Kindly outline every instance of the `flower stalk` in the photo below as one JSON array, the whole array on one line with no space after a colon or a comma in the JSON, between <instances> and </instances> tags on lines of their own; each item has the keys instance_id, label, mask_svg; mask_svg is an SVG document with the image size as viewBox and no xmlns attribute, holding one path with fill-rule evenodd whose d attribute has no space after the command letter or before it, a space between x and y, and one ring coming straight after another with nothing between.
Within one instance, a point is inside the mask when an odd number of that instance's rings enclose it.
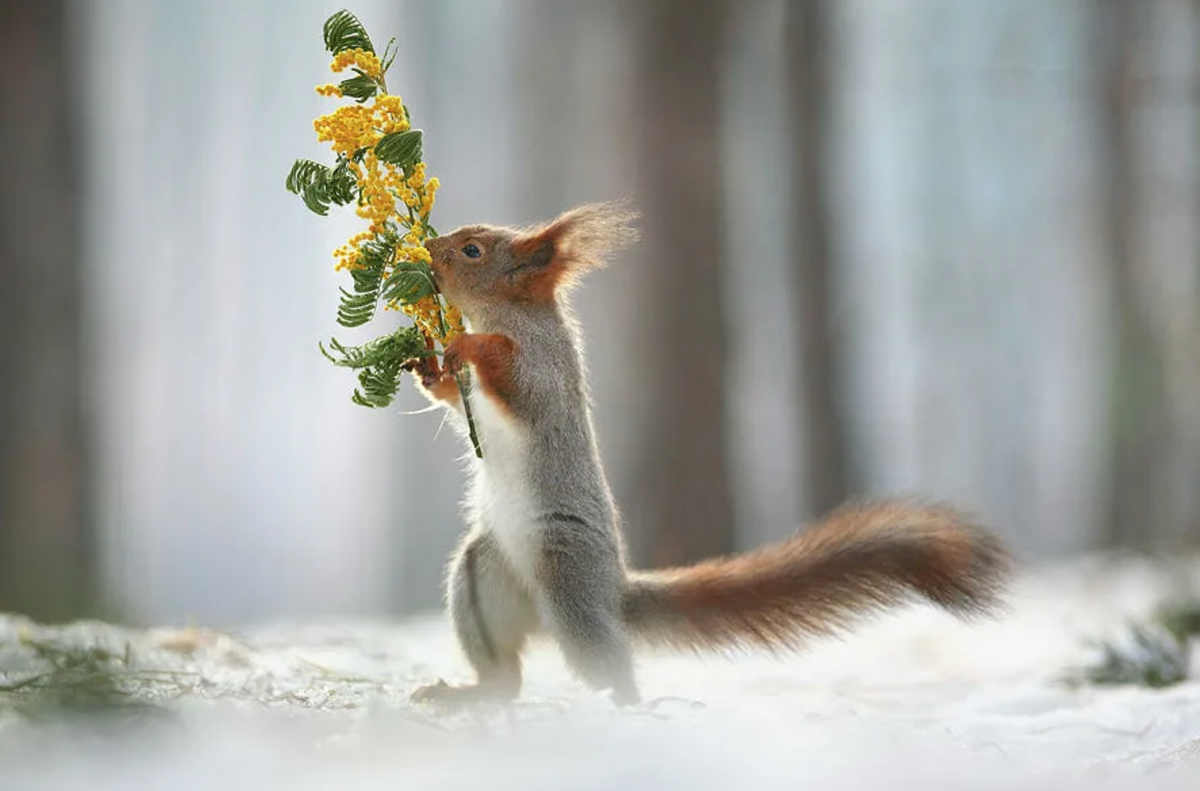
<instances>
[{"instance_id":1,"label":"flower stalk","mask_svg":"<svg viewBox=\"0 0 1200 791\"><path fill-rule=\"evenodd\" d=\"M336 270L349 272L352 289L342 289L337 321L345 327L359 327L374 318L381 303L385 310L398 310L413 320L411 325L357 347L344 346L331 338L332 355L321 345L321 350L334 364L358 370L359 386L351 397L355 403L373 408L391 404L405 370L441 371L437 357L464 328L461 312L446 300L434 284L426 241L438 234L429 219L440 183L436 177L429 178L423 156L423 132L412 128L409 113L400 96L388 93L385 76L396 54L394 38L380 57L360 21L344 9L329 17L324 26L325 47L333 57L330 67L335 74L353 73L339 82L316 86L321 97L352 100L313 120L318 141L329 145L334 155L333 167L308 160L296 160L285 184L314 212L324 216L332 205L355 205L355 212L367 225L333 252ZM468 399L469 377L456 375L475 455L483 457Z\"/></svg>"}]
</instances>

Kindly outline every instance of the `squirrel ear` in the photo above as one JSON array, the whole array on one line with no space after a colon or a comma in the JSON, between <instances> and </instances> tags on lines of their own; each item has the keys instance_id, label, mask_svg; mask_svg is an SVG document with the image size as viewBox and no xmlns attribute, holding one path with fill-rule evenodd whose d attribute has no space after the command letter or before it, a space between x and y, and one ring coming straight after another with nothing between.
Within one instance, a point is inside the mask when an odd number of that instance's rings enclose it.
<instances>
[{"instance_id":1,"label":"squirrel ear","mask_svg":"<svg viewBox=\"0 0 1200 791\"><path fill-rule=\"evenodd\" d=\"M549 267L554 257L555 246L553 238L544 238L541 234L518 237L511 245L515 266L521 269L543 270Z\"/></svg>"},{"instance_id":2,"label":"squirrel ear","mask_svg":"<svg viewBox=\"0 0 1200 791\"><path fill-rule=\"evenodd\" d=\"M565 272L560 261L556 260L556 245L553 237L539 233L528 233L514 239L510 247L513 265L505 272L512 294L521 300L552 301Z\"/></svg>"},{"instance_id":3,"label":"squirrel ear","mask_svg":"<svg viewBox=\"0 0 1200 791\"><path fill-rule=\"evenodd\" d=\"M637 232L633 225L638 215L621 202L581 205L563 214L548 224L525 231L513 241L512 248L517 269L528 270L543 293L550 297L559 287L573 285L578 276L589 270L603 265L607 254L636 240Z\"/></svg>"}]
</instances>

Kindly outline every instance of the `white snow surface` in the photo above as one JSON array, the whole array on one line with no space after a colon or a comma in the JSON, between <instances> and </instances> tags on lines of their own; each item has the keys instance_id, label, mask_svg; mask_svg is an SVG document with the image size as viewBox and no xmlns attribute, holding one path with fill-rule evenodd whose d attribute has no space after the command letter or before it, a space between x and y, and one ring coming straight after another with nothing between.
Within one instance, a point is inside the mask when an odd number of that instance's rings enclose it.
<instances>
[{"instance_id":1,"label":"white snow surface","mask_svg":"<svg viewBox=\"0 0 1200 791\"><path fill-rule=\"evenodd\" d=\"M176 716L121 725L43 723L0 709L0 791L135 789L488 789L890 789L1200 789L1200 680L1165 688L1069 686L1061 678L1090 658L1088 640L1114 635L1176 591L1179 579L1142 560L1088 560L1024 575L1016 584L1005 617L966 625L930 608L917 607L878 619L841 640L818 640L802 655L742 654L729 659L647 654L640 659L639 676L647 704L624 711L574 682L551 645L536 646L527 661L525 695L514 706L448 714L407 703L412 688L440 677L456 682L470 675L440 615L396 623L278 625L225 634L200 630L123 630L93 623L66 627L127 655L130 667L183 669L194 676L194 687L169 703ZM14 618L0 617L0 645L24 636L59 634Z\"/></svg>"}]
</instances>

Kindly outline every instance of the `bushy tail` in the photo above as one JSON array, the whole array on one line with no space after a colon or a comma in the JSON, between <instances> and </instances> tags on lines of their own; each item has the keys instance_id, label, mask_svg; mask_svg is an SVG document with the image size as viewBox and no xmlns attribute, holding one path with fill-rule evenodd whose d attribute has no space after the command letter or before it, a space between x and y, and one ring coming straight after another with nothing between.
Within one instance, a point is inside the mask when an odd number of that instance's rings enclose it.
<instances>
[{"instance_id":1,"label":"bushy tail","mask_svg":"<svg viewBox=\"0 0 1200 791\"><path fill-rule=\"evenodd\" d=\"M996 606L1008 572L1008 556L999 541L950 507L887 500L879 503L843 506L810 529L786 541L746 554L704 562L695 566L632 574L622 600L624 616L636 639L653 645L696 650L717 650L753 645L776 649L798 647L806 637L844 631L866 616L922 597L961 617L981 616Z\"/></svg>"}]
</instances>

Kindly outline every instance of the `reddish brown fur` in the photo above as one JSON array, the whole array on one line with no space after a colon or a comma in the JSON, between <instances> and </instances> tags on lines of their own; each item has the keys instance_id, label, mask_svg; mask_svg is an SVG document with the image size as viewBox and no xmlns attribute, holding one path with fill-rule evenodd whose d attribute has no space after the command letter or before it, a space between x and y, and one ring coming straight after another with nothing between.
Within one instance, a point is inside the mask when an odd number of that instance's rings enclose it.
<instances>
[{"instance_id":1,"label":"reddish brown fur","mask_svg":"<svg viewBox=\"0 0 1200 791\"><path fill-rule=\"evenodd\" d=\"M481 391L507 409L514 394L513 367L516 351L516 343L506 335L467 333L455 337L447 347L442 358L447 373L456 374L468 363L474 365Z\"/></svg>"},{"instance_id":2,"label":"reddish brown fur","mask_svg":"<svg viewBox=\"0 0 1200 791\"><path fill-rule=\"evenodd\" d=\"M520 237L513 241L510 247L514 262L528 266L528 274L520 280L509 285L503 290L509 299L548 303L554 300L559 286L563 279L565 270L561 256L555 256L556 241L553 236L543 233ZM539 258L545 259L545 264L537 265Z\"/></svg>"},{"instance_id":3,"label":"reddish brown fur","mask_svg":"<svg viewBox=\"0 0 1200 791\"><path fill-rule=\"evenodd\" d=\"M603 265L605 254L636 241L637 234L632 224L636 214L618 205L604 203L583 205L564 213L550 223L526 230L511 243L514 258L529 260L544 256L548 261L543 265L530 268L530 274L515 288L521 298L543 301L552 301L560 289L574 287L579 277L588 271Z\"/></svg>"},{"instance_id":4,"label":"reddish brown fur","mask_svg":"<svg viewBox=\"0 0 1200 791\"><path fill-rule=\"evenodd\" d=\"M636 635L648 643L696 649L720 649L752 644L773 649L797 647L806 636L842 631L864 615L922 597L962 617L980 614L994 606L1007 569L1007 554L996 540L970 523L964 515L945 506L887 502L843 507L811 529L787 541L745 555L710 561L691 567L635 575L623 603L626 618Z\"/></svg>"}]
</instances>

